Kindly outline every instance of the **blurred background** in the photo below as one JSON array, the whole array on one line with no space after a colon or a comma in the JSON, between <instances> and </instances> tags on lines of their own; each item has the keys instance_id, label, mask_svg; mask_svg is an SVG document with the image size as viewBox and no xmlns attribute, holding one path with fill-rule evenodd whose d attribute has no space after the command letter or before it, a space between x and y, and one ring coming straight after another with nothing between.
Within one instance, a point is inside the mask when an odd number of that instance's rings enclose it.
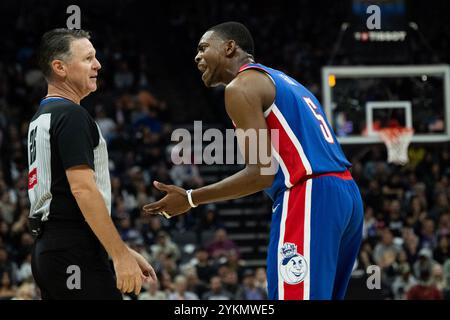
<instances>
[{"instance_id":1,"label":"blurred background","mask_svg":"<svg viewBox=\"0 0 450 320\"><path fill-rule=\"evenodd\" d=\"M153 180L194 188L217 181L239 170L239 165L172 165L170 157L172 131L177 128L193 129L193 120L203 120L203 129L214 128L225 130L233 127L223 107L223 88L205 89L194 63L197 44L204 31L217 23L232 20L244 23L254 35L256 61L286 72L311 90L321 101L348 158L353 164L352 175L360 187L365 207L364 238L347 294L347 299L450 299L450 206L449 99L450 25L447 17L450 7L447 1L374 0L308 1L156 1L149 3L134 0L92 1L0 1L0 299L40 299L31 274L30 256L33 240L28 228L27 159L26 142L28 123L46 92L46 84L36 64L36 50L43 32L56 27L66 27L67 7L75 3L81 10L81 28L90 31L101 67L97 91L81 102L97 121L108 143L113 199L112 216L123 239L148 258L157 271L159 284L145 287L139 297L131 295L126 299L267 299L265 262L270 224L271 200L263 193L241 199L194 208L189 214L169 220L159 217L142 217L141 206L163 196L150 184ZM375 131L394 122L403 127L407 123L406 112L390 103L399 101L411 107L411 122L415 132L408 152L409 162L402 166L387 162L387 149ZM388 102L387 106L372 113L374 135L367 132L368 101ZM380 29L369 29L367 9L371 4L380 7ZM371 266L378 266L380 282L371 280ZM368 67L382 68L378 74ZM335 67L346 68L340 74Z\"/></svg>"}]
</instances>

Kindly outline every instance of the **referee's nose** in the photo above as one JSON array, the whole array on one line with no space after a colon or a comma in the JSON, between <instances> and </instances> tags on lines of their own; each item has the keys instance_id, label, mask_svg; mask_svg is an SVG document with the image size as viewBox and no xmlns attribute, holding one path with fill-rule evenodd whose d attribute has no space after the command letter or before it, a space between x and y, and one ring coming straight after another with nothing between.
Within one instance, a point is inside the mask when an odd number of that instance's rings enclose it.
<instances>
[{"instance_id":1,"label":"referee's nose","mask_svg":"<svg viewBox=\"0 0 450 320\"><path fill-rule=\"evenodd\" d=\"M96 57L94 63L93 67L95 71L96 69L96 71L101 69L102 67L100 63Z\"/></svg>"}]
</instances>

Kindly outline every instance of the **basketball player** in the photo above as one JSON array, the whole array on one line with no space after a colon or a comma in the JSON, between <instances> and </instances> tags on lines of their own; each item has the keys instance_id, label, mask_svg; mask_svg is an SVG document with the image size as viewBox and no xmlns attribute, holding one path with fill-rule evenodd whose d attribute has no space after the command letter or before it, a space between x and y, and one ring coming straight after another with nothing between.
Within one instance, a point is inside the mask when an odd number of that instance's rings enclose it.
<instances>
[{"instance_id":1,"label":"basketball player","mask_svg":"<svg viewBox=\"0 0 450 320\"><path fill-rule=\"evenodd\" d=\"M304 87L286 74L254 62L252 36L246 27L237 22L227 22L210 28L200 40L195 61L202 75L202 80L207 87L225 85L225 109L238 130L257 130L269 134L268 129L278 131L279 143L273 143L272 155L279 163L279 170L273 175L261 174L264 167L262 160L255 164L248 163L243 170L217 183L193 190L185 190L176 186L154 182L155 187L168 194L160 201L144 206L144 211L154 214L163 212L166 216L174 216L187 211L192 207L216 201L234 199L265 190L274 202L267 260L268 290L270 299L343 299L360 245L362 235L363 207L359 191L348 169L352 166L345 157L317 99ZM247 150L249 145L240 145L241 149Z\"/></svg>"}]
</instances>

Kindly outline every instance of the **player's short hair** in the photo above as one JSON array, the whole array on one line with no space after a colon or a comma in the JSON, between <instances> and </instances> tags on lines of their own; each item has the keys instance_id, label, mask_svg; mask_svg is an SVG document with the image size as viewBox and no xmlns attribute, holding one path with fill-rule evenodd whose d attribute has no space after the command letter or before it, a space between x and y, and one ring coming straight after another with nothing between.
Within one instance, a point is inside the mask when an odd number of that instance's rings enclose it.
<instances>
[{"instance_id":1,"label":"player's short hair","mask_svg":"<svg viewBox=\"0 0 450 320\"><path fill-rule=\"evenodd\" d=\"M56 59L63 60L67 60L70 56L70 45L73 40L81 39L85 38L90 39L91 37L89 32L77 29L72 29L58 28L49 31L44 34L41 41L38 53L38 64L46 79L50 78L52 73L51 62Z\"/></svg>"},{"instance_id":2,"label":"player's short hair","mask_svg":"<svg viewBox=\"0 0 450 320\"><path fill-rule=\"evenodd\" d=\"M254 55L254 43L253 38L249 30L242 24L238 22L231 21L229 22L225 22L212 27L207 31L212 31L218 34L222 39L227 40L234 40L239 47L249 54Z\"/></svg>"}]
</instances>

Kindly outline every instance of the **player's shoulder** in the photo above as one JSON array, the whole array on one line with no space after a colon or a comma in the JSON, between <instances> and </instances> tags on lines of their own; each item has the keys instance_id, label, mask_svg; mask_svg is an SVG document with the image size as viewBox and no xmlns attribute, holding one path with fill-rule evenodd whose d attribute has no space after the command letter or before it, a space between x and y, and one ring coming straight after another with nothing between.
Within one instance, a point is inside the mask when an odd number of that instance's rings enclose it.
<instances>
[{"instance_id":1,"label":"player's shoulder","mask_svg":"<svg viewBox=\"0 0 450 320\"><path fill-rule=\"evenodd\" d=\"M262 95L273 90L274 86L272 82L269 78L267 74L258 70L254 69L249 69L240 73L226 86L225 90L225 94L239 94L244 93L251 94Z\"/></svg>"}]
</instances>

